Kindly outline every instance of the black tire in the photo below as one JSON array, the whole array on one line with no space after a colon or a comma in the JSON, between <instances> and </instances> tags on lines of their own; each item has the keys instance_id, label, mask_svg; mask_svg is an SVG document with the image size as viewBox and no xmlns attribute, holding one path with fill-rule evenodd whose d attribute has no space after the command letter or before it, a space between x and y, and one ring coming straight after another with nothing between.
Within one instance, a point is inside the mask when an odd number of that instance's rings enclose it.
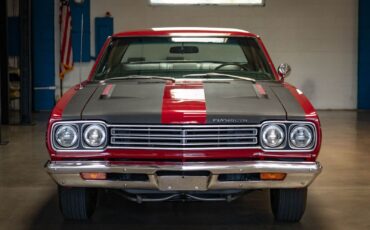
<instances>
[{"instance_id":1,"label":"black tire","mask_svg":"<svg viewBox=\"0 0 370 230\"><path fill-rule=\"evenodd\" d=\"M97 190L89 188L73 188L58 186L59 204L60 209L63 215L66 219L75 220L87 220L91 217L95 210L97 202Z\"/></svg>"},{"instance_id":2,"label":"black tire","mask_svg":"<svg viewBox=\"0 0 370 230\"><path fill-rule=\"evenodd\" d=\"M294 189L271 189L270 193L271 205L272 211L274 215L276 221L287 222L299 222L305 212L307 196L307 188L298 188Z\"/></svg>"}]
</instances>

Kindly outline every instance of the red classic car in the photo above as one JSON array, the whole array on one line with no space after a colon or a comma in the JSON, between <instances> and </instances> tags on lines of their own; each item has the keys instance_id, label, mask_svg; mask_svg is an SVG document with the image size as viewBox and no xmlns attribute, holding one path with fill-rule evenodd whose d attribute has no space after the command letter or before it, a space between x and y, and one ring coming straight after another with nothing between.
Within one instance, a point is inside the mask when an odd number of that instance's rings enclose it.
<instances>
[{"instance_id":1,"label":"red classic car","mask_svg":"<svg viewBox=\"0 0 370 230\"><path fill-rule=\"evenodd\" d=\"M46 170L58 185L60 208L65 217L71 219L87 219L93 214L97 200L98 189L114 189L130 200L138 202L153 201L233 201L251 190L270 189L272 211L277 221L299 221L304 213L307 195L307 188L321 171L322 167L316 160L320 149L321 133L319 118L314 108L302 92L284 81L290 70L289 64L282 64L276 70L259 36L242 30L234 29L190 28L154 28L149 30L118 33L108 38L97 59L88 80L70 89L59 101L53 110L48 125L46 141L51 160L46 163Z\"/></svg>"}]
</instances>

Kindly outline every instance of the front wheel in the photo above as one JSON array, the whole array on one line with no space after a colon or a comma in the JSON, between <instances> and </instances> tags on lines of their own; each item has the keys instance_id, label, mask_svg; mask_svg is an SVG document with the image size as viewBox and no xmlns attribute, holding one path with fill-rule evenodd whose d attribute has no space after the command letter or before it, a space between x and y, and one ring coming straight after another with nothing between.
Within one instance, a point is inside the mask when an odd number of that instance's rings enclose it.
<instances>
[{"instance_id":1,"label":"front wheel","mask_svg":"<svg viewBox=\"0 0 370 230\"><path fill-rule=\"evenodd\" d=\"M299 222L303 215L305 210L307 197L307 188L295 188L291 189L271 189L270 192L271 206L274 216L277 221L288 222Z\"/></svg>"},{"instance_id":2,"label":"front wheel","mask_svg":"<svg viewBox=\"0 0 370 230\"><path fill-rule=\"evenodd\" d=\"M86 220L90 218L94 212L96 207L97 199L97 190L89 188L73 188L58 186L58 190L59 202L60 209L63 215L66 219L79 220Z\"/></svg>"}]
</instances>

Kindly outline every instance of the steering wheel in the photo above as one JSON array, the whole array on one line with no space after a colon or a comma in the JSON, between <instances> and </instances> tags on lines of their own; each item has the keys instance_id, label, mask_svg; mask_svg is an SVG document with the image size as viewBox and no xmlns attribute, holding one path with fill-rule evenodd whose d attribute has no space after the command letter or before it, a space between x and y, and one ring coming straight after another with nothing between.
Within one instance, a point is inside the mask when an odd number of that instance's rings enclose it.
<instances>
[{"instance_id":1,"label":"steering wheel","mask_svg":"<svg viewBox=\"0 0 370 230\"><path fill-rule=\"evenodd\" d=\"M247 68L244 64L232 63L223 63L225 64L221 64L214 69L217 70L218 70L226 66L231 66L231 65L240 67L241 68L245 70L249 70L248 67Z\"/></svg>"}]
</instances>

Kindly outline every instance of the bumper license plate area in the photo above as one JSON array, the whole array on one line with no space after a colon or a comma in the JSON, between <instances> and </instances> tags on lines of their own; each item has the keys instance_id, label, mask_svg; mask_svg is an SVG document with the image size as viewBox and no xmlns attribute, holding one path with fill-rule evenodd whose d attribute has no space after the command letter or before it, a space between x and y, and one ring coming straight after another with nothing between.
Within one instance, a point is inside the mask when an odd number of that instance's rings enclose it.
<instances>
[{"instance_id":1,"label":"bumper license plate area","mask_svg":"<svg viewBox=\"0 0 370 230\"><path fill-rule=\"evenodd\" d=\"M208 176L178 176L172 175L170 176L158 176L158 184L159 190L164 191L206 191L208 186Z\"/></svg>"}]
</instances>

